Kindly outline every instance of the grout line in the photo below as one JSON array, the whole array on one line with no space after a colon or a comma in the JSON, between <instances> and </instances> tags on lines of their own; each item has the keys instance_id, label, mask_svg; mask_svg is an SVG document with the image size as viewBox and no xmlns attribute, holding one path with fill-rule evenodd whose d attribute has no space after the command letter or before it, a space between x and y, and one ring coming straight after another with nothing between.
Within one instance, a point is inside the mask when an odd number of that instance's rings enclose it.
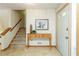
<instances>
[{"instance_id":1,"label":"grout line","mask_svg":"<svg viewBox=\"0 0 79 59\"><path fill-rule=\"evenodd\" d=\"M63 56L61 52L55 47L60 54L62 56Z\"/></svg>"}]
</instances>

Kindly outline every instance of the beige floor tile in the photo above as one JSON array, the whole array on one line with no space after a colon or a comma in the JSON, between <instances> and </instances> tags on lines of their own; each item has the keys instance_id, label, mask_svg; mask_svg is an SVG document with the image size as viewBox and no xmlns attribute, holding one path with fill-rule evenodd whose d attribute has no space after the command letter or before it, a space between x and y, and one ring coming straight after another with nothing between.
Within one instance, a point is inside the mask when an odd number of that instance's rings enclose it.
<instances>
[{"instance_id":1,"label":"beige floor tile","mask_svg":"<svg viewBox=\"0 0 79 59\"><path fill-rule=\"evenodd\" d=\"M55 47L51 48L51 49L48 47L32 47L26 48L28 47L18 48L17 46L17 48L10 46L12 47L10 47L6 50L2 51L2 56L61 56L61 54L59 53Z\"/></svg>"},{"instance_id":2,"label":"beige floor tile","mask_svg":"<svg viewBox=\"0 0 79 59\"><path fill-rule=\"evenodd\" d=\"M61 56L61 54L57 50L55 47L53 47L51 49L49 47L29 47L29 48L25 47L25 43L24 44L16 44L19 43L19 41L20 41L20 43L22 43L21 40L26 41L24 40L26 38L24 35L26 34L24 33L24 29L23 29L19 31L18 36L17 35L13 42L14 42L13 44L10 45L10 47L7 49L3 51L0 51L0 56ZM19 37L22 37L22 38L19 38ZM25 37L23 38L23 37ZM18 41L18 40L20 40ZM15 44L14 44L15 43Z\"/></svg>"}]
</instances>

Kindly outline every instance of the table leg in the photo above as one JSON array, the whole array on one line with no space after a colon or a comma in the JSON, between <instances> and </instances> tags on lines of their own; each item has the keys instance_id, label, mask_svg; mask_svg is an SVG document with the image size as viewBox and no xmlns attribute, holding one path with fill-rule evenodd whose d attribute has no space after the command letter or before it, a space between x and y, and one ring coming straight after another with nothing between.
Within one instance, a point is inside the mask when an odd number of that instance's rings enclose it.
<instances>
[{"instance_id":1,"label":"table leg","mask_svg":"<svg viewBox=\"0 0 79 59\"><path fill-rule=\"evenodd\" d=\"M29 39L28 37L27 46L29 49Z\"/></svg>"},{"instance_id":2,"label":"table leg","mask_svg":"<svg viewBox=\"0 0 79 59\"><path fill-rule=\"evenodd\" d=\"M49 43L51 49L52 48L51 39L49 39Z\"/></svg>"}]
</instances>

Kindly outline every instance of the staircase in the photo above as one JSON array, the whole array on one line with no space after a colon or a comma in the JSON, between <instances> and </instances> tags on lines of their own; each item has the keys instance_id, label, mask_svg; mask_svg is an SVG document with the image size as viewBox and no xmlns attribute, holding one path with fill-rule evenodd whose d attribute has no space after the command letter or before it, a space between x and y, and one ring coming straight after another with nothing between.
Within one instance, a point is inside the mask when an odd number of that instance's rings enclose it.
<instances>
[{"instance_id":1,"label":"staircase","mask_svg":"<svg viewBox=\"0 0 79 59\"><path fill-rule=\"evenodd\" d=\"M25 29L20 29L15 38L11 44L11 46L15 47L16 48L20 48L25 47L26 41L26 33Z\"/></svg>"}]
</instances>

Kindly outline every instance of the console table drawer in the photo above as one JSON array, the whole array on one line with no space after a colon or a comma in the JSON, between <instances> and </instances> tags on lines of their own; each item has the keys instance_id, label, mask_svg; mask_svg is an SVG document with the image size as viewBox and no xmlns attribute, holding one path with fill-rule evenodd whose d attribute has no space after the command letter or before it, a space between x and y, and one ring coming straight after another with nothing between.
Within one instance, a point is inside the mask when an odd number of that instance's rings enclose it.
<instances>
[{"instance_id":1,"label":"console table drawer","mask_svg":"<svg viewBox=\"0 0 79 59\"><path fill-rule=\"evenodd\" d=\"M39 38L41 36L39 35L35 35L35 37Z\"/></svg>"},{"instance_id":2,"label":"console table drawer","mask_svg":"<svg viewBox=\"0 0 79 59\"><path fill-rule=\"evenodd\" d=\"M29 45L35 45L39 46L37 45L41 46L44 45L42 46L46 45L49 45L49 41L44 41L46 42L42 41L31 41L30 40Z\"/></svg>"}]
</instances>

